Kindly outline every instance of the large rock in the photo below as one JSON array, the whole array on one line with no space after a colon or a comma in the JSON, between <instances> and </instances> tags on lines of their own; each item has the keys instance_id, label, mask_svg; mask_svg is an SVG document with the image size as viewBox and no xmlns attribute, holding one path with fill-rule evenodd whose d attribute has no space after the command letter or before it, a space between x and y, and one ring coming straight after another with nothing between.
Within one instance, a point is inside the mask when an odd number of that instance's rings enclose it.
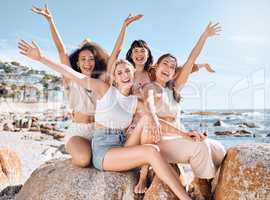
<instances>
[{"instance_id":1,"label":"large rock","mask_svg":"<svg viewBox=\"0 0 270 200\"><path fill-rule=\"evenodd\" d=\"M15 185L19 184L21 180L22 168L21 162L17 154L12 150L8 148L4 148L0 149L0 191L9 185Z\"/></svg>"},{"instance_id":2,"label":"large rock","mask_svg":"<svg viewBox=\"0 0 270 200\"><path fill-rule=\"evenodd\" d=\"M251 136L255 137L255 134L252 134L251 132L244 130L238 130L236 131L217 131L213 134L220 136L227 136L242 137L251 137Z\"/></svg>"},{"instance_id":3,"label":"large rock","mask_svg":"<svg viewBox=\"0 0 270 200\"><path fill-rule=\"evenodd\" d=\"M131 171L118 173L116 172L102 172L92 168L79 168L72 165L70 160L52 160L41 166L33 172L31 176L26 182L21 190L15 199L18 200L90 200L131 200L135 198L133 190L137 180L136 173Z\"/></svg>"},{"instance_id":4,"label":"large rock","mask_svg":"<svg viewBox=\"0 0 270 200\"><path fill-rule=\"evenodd\" d=\"M178 199L176 196L169 187L158 178L153 171L153 175L151 178L151 182L150 186L146 192L144 196L143 200L176 200ZM179 176L179 179L182 183L184 185L186 181L184 178L184 171L182 166L177 166L177 164L171 164L171 165L175 171Z\"/></svg>"},{"instance_id":5,"label":"large rock","mask_svg":"<svg viewBox=\"0 0 270 200\"><path fill-rule=\"evenodd\" d=\"M216 190L215 195L216 200L270 200L270 144L258 143L256 144L246 144L238 145L229 149L226 157L221 167L220 172L219 178Z\"/></svg>"},{"instance_id":6,"label":"large rock","mask_svg":"<svg viewBox=\"0 0 270 200\"><path fill-rule=\"evenodd\" d=\"M217 121L212 125L215 126L220 126L224 127L228 125L223 122L224 121L219 120Z\"/></svg>"},{"instance_id":7,"label":"large rock","mask_svg":"<svg viewBox=\"0 0 270 200\"><path fill-rule=\"evenodd\" d=\"M15 199L15 195L19 192L22 187L22 185L17 185L15 186L9 186L4 189L0 192L0 200L13 200Z\"/></svg>"},{"instance_id":8,"label":"large rock","mask_svg":"<svg viewBox=\"0 0 270 200\"><path fill-rule=\"evenodd\" d=\"M145 194L143 200L178 200L178 199L166 184L165 184L156 176L154 176L154 178L150 187Z\"/></svg>"},{"instance_id":9,"label":"large rock","mask_svg":"<svg viewBox=\"0 0 270 200\"><path fill-rule=\"evenodd\" d=\"M245 122L243 123L242 123L238 126L241 127L254 128L258 128L260 127L253 122Z\"/></svg>"}]
</instances>

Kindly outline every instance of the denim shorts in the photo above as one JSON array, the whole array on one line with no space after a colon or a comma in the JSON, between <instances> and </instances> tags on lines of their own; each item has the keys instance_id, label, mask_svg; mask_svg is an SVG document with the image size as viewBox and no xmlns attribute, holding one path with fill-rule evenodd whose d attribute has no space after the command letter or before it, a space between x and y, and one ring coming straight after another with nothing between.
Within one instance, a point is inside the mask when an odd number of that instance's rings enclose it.
<instances>
[{"instance_id":1,"label":"denim shorts","mask_svg":"<svg viewBox=\"0 0 270 200\"><path fill-rule=\"evenodd\" d=\"M110 149L123 146L126 140L126 137L123 130L111 129L96 129L93 136L92 141L92 158L93 166L99 170L103 170L103 162L105 155Z\"/></svg>"}]
</instances>

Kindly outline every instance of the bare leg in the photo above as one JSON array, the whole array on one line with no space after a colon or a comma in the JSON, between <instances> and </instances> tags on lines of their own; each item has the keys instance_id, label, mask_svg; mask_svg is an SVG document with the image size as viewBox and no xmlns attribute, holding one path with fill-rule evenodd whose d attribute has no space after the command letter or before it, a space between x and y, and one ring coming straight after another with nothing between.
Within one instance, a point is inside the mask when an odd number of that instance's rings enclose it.
<instances>
[{"instance_id":1,"label":"bare leg","mask_svg":"<svg viewBox=\"0 0 270 200\"><path fill-rule=\"evenodd\" d=\"M127 132L128 138L124 146L126 147L130 146L134 146L136 145L149 143L151 142L147 139L149 138L147 134L148 134L146 126L147 126L147 118L145 117L141 117L139 121L137 122L135 127L130 131ZM139 180L135 187L134 188L134 193L145 193L147 189L146 186L147 177L148 171L148 165L144 165L146 166L141 167L140 173Z\"/></svg>"},{"instance_id":2,"label":"bare leg","mask_svg":"<svg viewBox=\"0 0 270 200\"><path fill-rule=\"evenodd\" d=\"M156 174L163 182L167 184L179 199L186 200L191 200L191 198L189 197L181 184L180 180L175 175L170 165L164 160L156 146L152 145L142 145L138 146L132 147L114 148L108 151L105 156L103 163L103 169L109 171L122 171L129 170L142 165L150 164L153 168Z\"/></svg>"},{"instance_id":3,"label":"bare leg","mask_svg":"<svg viewBox=\"0 0 270 200\"><path fill-rule=\"evenodd\" d=\"M151 131L151 127L149 127L149 118L146 116L144 116L139 119L134 128L129 131L128 132L129 137L125 144L126 148L128 146L134 146L140 144L153 144L150 132L148 131ZM141 167L140 173L139 180L134 189L135 194L136 193L145 193L147 189L146 185L147 181L147 177L149 166L150 165L145 165ZM160 122L162 130L162 134L169 135L177 135L181 133L181 130L175 127L171 124L170 123L163 120L160 120ZM178 176L176 172L175 174L177 176Z\"/></svg>"},{"instance_id":4,"label":"bare leg","mask_svg":"<svg viewBox=\"0 0 270 200\"><path fill-rule=\"evenodd\" d=\"M72 164L73 164L79 167L83 167L84 168L89 166L91 162L91 148L90 141L82 137L78 136L74 136L70 138L66 145L67 150L70 155L71 155L72 159Z\"/></svg>"},{"instance_id":5,"label":"bare leg","mask_svg":"<svg viewBox=\"0 0 270 200\"><path fill-rule=\"evenodd\" d=\"M147 188L146 186L147 182L147 178L149 167L149 165L146 165L142 166L140 171L139 180L134 189L135 194L136 193L140 193L141 194L146 192ZM147 121L144 123L146 123L144 127L141 129L140 138L140 144L150 144L152 143L149 131L150 131L147 126Z\"/></svg>"}]
</instances>

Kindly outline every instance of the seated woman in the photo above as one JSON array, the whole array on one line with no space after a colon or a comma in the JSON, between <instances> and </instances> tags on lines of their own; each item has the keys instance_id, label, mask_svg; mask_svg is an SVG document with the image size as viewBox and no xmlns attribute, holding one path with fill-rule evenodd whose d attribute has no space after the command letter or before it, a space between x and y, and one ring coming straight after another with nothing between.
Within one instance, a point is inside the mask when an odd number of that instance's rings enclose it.
<instances>
[{"instance_id":1,"label":"seated woman","mask_svg":"<svg viewBox=\"0 0 270 200\"><path fill-rule=\"evenodd\" d=\"M65 92L68 99L69 107L72 111L72 122L69 126L66 137L65 136L67 150L71 156L73 164L80 167L86 167L90 165L91 157L91 140L94 129L94 118L96 103L96 95L94 91L85 89L74 81L71 80L64 76L63 76ZM109 56L103 48L87 39L83 41L79 47L75 51L68 55L65 45L58 31L52 15L46 4L45 7L41 8L33 6L31 11L44 17L48 23L53 41L57 49L59 59L61 63L69 66L76 71L93 78L105 79L105 73L107 64L111 59L115 60L114 55L109 58ZM131 16L130 14L126 19L123 25L123 29L127 29L128 25L137 20L140 19L141 15Z\"/></svg>"},{"instance_id":2,"label":"seated woman","mask_svg":"<svg viewBox=\"0 0 270 200\"><path fill-rule=\"evenodd\" d=\"M143 104L139 102L136 96L130 95L134 76L134 67L126 61L122 60L115 62L112 69L113 75L111 81L114 85L103 82L103 81L86 76L73 70L69 67L65 65L53 62L41 54L38 46L32 41L32 45L22 40L19 44L20 53L32 59L40 62L48 66L77 83L83 87L95 91L97 95L97 100L95 116L96 121L95 128L95 132L92 140L93 162L94 166L100 170L113 171L124 171L147 164L151 165L157 175L163 182L167 184L179 199L187 200L191 200L181 184L175 173L168 163L163 157L159 151L156 145L139 145L131 147L123 147L125 140L125 131L132 121L135 111L142 109Z\"/></svg>"},{"instance_id":3,"label":"seated woman","mask_svg":"<svg viewBox=\"0 0 270 200\"><path fill-rule=\"evenodd\" d=\"M136 94L140 99L144 99L143 91L145 86L152 82L150 81L155 79L155 74L152 74L153 57L150 49L146 42L142 40L135 40L132 44L126 55L126 59L130 61L135 67L136 71L135 70L134 84L132 90L133 94ZM212 25L207 27L191 53L188 60L184 66L180 66L176 68L174 75L174 79L182 74L180 79L183 80L187 79L190 73L195 72L199 70L199 68L206 68L210 72L214 72L209 64L194 64L207 38L211 36L216 34L221 28L216 25ZM146 180L147 172L146 170L142 170L139 181L134 189L135 193L141 193L145 192L146 188ZM136 127L138 120L142 117L139 113L134 119L132 124L129 129L129 132L141 132L138 130L142 130L143 125L140 124ZM119 54L124 39L124 35L125 31L121 30L120 34L115 46L113 53L115 54ZM153 133L158 137L155 140L156 143L160 138L160 134L159 121L156 117L153 117L152 123L156 128L155 132L158 134ZM180 95L173 85L168 83L173 83L173 79L166 84L166 88L171 90L175 98L180 99ZM175 116L171 116L171 114L167 115L168 116L157 115L158 118L169 122L175 120ZM134 143L128 142L129 145L139 144L139 140L135 140ZM157 108L160 110L165 109L164 112L168 113L165 106ZM192 66L192 70L187 72L187 68L191 68ZM108 65L108 74L110 71L110 65ZM167 110L171 106L167 105ZM178 126L180 122L180 119L178 119ZM142 139L145 143L145 139L141 138ZM180 128L183 128L182 124ZM161 110L159 113L162 114ZM161 90L161 88L158 89ZM215 151L215 149L212 150Z\"/></svg>"}]
</instances>

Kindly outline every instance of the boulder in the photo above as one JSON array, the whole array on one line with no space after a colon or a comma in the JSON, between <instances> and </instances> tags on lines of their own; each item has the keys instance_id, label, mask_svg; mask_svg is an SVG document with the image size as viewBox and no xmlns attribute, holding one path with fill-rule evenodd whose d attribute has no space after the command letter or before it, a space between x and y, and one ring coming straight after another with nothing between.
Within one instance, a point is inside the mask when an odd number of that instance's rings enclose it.
<instances>
[{"instance_id":1,"label":"boulder","mask_svg":"<svg viewBox=\"0 0 270 200\"><path fill-rule=\"evenodd\" d=\"M166 184L165 184L156 176L154 176L154 178L152 182L150 187L149 188L146 192L144 196L143 200L178 200L178 199Z\"/></svg>"},{"instance_id":2,"label":"boulder","mask_svg":"<svg viewBox=\"0 0 270 200\"><path fill-rule=\"evenodd\" d=\"M224 121L219 120L217 121L212 125L215 126L222 126L222 127L227 125L223 122Z\"/></svg>"},{"instance_id":3,"label":"boulder","mask_svg":"<svg viewBox=\"0 0 270 200\"><path fill-rule=\"evenodd\" d=\"M152 175L151 177L150 175L150 186L146 192L144 196L143 200L176 200L178 199L176 196L167 185L162 182L155 174L151 169ZM182 166L180 164L179 166L176 164L171 164L172 167L179 176L179 178L183 185L187 184L184 176L184 170Z\"/></svg>"},{"instance_id":4,"label":"boulder","mask_svg":"<svg viewBox=\"0 0 270 200\"><path fill-rule=\"evenodd\" d=\"M131 200L136 198L133 192L134 187L137 181L137 173L133 171L125 172L102 172L93 168L80 168L72 165L70 160L57 159L47 162L34 171L30 177L25 183L23 187L14 200L57 200L61 199L76 200L100 200L104 199L109 200Z\"/></svg>"},{"instance_id":5,"label":"boulder","mask_svg":"<svg viewBox=\"0 0 270 200\"><path fill-rule=\"evenodd\" d=\"M233 135L233 132L231 131L217 131L213 134L220 136L229 136Z\"/></svg>"},{"instance_id":6,"label":"boulder","mask_svg":"<svg viewBox=\"0 0 270 200\"><path fill-rule=\"evenodd\" d=\"M259 126L252 122L245 122L243 123L242 123L238 126L242 127L253 128L259 128Z\"/></svg>"},{"instance_id":7,"label":"boulder","mask_svg":"<svg viewBox=\"0 0 270 200\"><path fill-rule=\"evenodd\" d=\"M248 131L244 130L238 130L234 132L233 131L233 136L238 137L247 137L252 136L252 133Z\"/></svg>"},{"instance_id":8,"label":"boulder","mask_svg":"<svg viewBox=\"0 0 270 200\"><path fill-rule=\"evenodd\" d=\"M252 136L255 137L255 135L248 131L244 130L239 130L235 131L217 131L213 134L220 136L227 136L242 137L248 137Z\"/></svg>"},{"instance_id":9,"label":"boulder","mask_svg":"<svg viewBox=\"0 0 270 200\"><path fill-rule=\"evenodd\" d=\"M191 183L190 183L188 192L192 199L195 200L204 200L208 199L210 200L212 197L211 186L211 182L205 179L200 179L195 177Z\"/></svg>"},{"instance_id":10,"label":"boulder","mask_svg":"<svg viewBox=\"0 0 270 200\"><path fill-rule=\"evenodd\" d=\"M15 199L15 195L19 192L22 187L22 185L15 185L13 186L9 186L4 189L0 192L0 200L13 200Z\"/></svg>"},{"instance_id":11,"label":"boulder","mask_svg":"<svg viewBox=\"0 0 270 200\"><path fill-rule=\"evenodd\" d=\"M8 148L4 148L0 149L0 190L2 190L4 188L9 185L15 185L19 184L21 180L22 168L21 162L17 154L12 150Z\"/></svg>"},{"instance_id":12,"label":"boulder","mask_svg":"<svg viewBox=\"0 0 270 200\"><path fill-rule=\"evenodd\" d=\"M59 130L56 130L53 126L49 125L41 125L40 128L41 133L52 136L53 138L58 140L64 138L65 136L63 132Z\"/></svg>"},{"instance_id":13,"label":"boulder","mask_svg":"<svg viewBox=\"0 0 270 200\"><path fill-rule=\"evenodd\" d=\"M220 200L266 200L270 199L270 144L262 143L253 143L249 144L243 144L232 147L228 150L226 157L222 164L218 181L215 193L215 199Z\"/></svg>"},{"instance_id":14,"label":"boulder","mask_svg":"<svg viewBox=\"0 0 270 200\"><path fill-rule=\"evenodd\" d=\"M14 127L11 123L4 123L3 126L3 131L14 131L15 130Z\"/></svg>"}]
</instances>

